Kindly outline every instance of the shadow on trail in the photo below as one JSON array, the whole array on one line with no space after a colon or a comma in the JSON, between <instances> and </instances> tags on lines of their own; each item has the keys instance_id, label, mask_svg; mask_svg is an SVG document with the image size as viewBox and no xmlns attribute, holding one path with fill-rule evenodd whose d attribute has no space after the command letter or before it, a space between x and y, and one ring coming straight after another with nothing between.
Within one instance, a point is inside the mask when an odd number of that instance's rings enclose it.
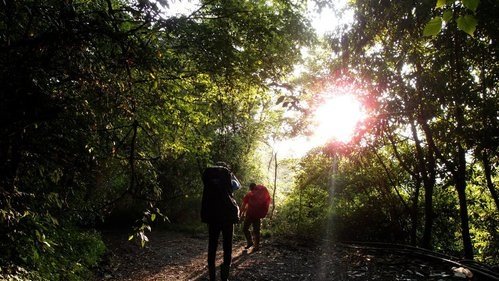
<instances>
[{"instance_id":1,"label":"shadow on trail","mask_svg":"<svg viewBox=\"0 0 499 281\"><path fill-rule=\"evenodd\" d=\"M447 281L464 280L453 273L452 264L432 260L404 253L360 247L351 247L334 243L326 244L315 244L305 240L284 240L280 238L273 238L264 241L259 252L243 252L244 241L237 234L233 247L233 261L229 281L253 281L257 280L278 281L324 281L328 280L347 281L365 281L378 280L391 281L404 280L427 281ZM164 231L150 233L150 241L144 249L127 241L127 232L105 234L107 245L110 250L109 265L105 265L100 280L146 281L175 280L204 281L208 280L207 263L207 235L195 236L187 234ZM221 244L217 252L217 275L219 276L219 267L222 262ZM480 281L489 279L475 279Z\"/></svg>"},{"instance_id":2,"label":"shadow on trail","mask_svg":"<svg viewBox=\"0 0 499 281\"><path fill-rule=\"evenodd\" d=\"M108 248L112 254L109 258L109 263L105 272L100 280L189 280L185 277L194 272L200 272L204 269L206 261L207 238L185 234L165 231L152 232L149 236L150 241L142 248L128 241L128 233L120 232L105 233L105 238Z\"/></svg>"},{"instance_id":3,"label":"shadow on trail","mask_svg":"<svg viewBox=\"0 0 499 281\"><path fill-rule=\"evenodd\" d=\"M240 265L246 263L251 257L251 252L245 251L242 242L238 242L233 247L233 256L231 269L230 274L231 277L235 275L238 270L241 270ZM202 269L195 271L191 274L184 280L197 281L204 281L209 280L207 268L205 265ZM220 265L222 262L222 253L219 249L217 252L217 277L220 273ZM233 280L232 278L229 279ZM202 260L205 261L205 259Z\"/></svg>"},{"instance_id":4,"label":"shadow on trail","mask_svg":"<svg viewBox=\"0 0 499 281\"><path fill-rule=\"evenodd\" d=\"M257 280L278 281L299 280L303 281L312 280L332 280L330 279L317 279L317 275L314 272L318 257L320 253L311 248L303 246L296 246L269 240L263 242L260 250L255 252L251 250L247 251L243 249L244 243L242 242L234 244L233 253L233 260L229 280L234 281L252 281ZM185 280L200 281L205 281L209 279L205 267L204 271L196 272L192 274ZM221 264L221 259L217 259L217 265ZM217 267L217 276L219 273L219 267Z\"/></svg>"},{"instance_id":5,"label":"shadow on trail","mask_svg":"<svg viewBox=\"0 0 499 281\"><path fill-rule=\"evenodd\" d=\"M106 243L111 254L98 280L148 281L173 280L208 281L207 258L207 252L208 238L206 234L196 236L189 234L164 231L156 231L148 235L150 240L144 249L128 241L128 232L113 231L104 235ZM230 273L230 280L240 281L269 280L313 280L310 271L312 265L316 263L315 253L307 247L293 247L286 243L283 244L269 241L264 241L260 250L255 252L244 250L245 240L236 232L235 240L233 246L233 260ZM217 252L217 276L219 276L223 256L221 242Z\"/></svg>"}]
</instances>

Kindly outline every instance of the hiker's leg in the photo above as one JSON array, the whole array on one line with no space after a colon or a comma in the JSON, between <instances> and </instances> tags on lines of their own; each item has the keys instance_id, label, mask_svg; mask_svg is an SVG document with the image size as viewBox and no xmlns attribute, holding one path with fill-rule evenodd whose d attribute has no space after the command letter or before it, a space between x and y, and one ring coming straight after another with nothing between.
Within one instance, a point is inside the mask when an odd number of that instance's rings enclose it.
<instances>
[{"instance_id":1,"label":"hiker's leg","mask_svg":"<svg viewBox=\"0 0 499 281\"><path fill-rule=\"evenodd\" d=\"M243 232L245 236L247 243L246 249L252 246L253 244L251 234L249 230L250 224L251 226L251 221L246 217L243 224Z\"/></svg>"},{"instance_id":2,"label":"hiker's leg","mask_svg":"<svg viewBox=\"0 0 499 281\"><path fill-rule=\"evenodd\" d=\"M256 219L255 219L252 224L253 228L254 238L255 249L257 249L259 248L260 240L261 220L260 218Z\"/></svg>"},{"instance_id":3,"label":"hiker's leg","mask_svg":"<svg viewBox=\"0 0 499 281\"><path fill-rule=\"evenodd\" d=\"M228 223L223 225L222 231L223 239L223 249L224 253L223 258L223 263L221 266L221 280L225 281L226 280L228 279L232 256L232 246L233 234L234 228L232 223Z\"/></svg>"},{"instance_id":4,"label":"hiker's leg","mask_svg":"<svg viewBox=\"0 0 499 281\"><path fill-rule=\"evenodd\" d=\"M216 269L215 265L216 253L218 242L219 236L221 229L220 225L218 224L213 224L213 223L208 225L209 231L208 255L208 266L210 281L214 281L216 278Z\"/></svg>"},{"instance_id":5,"label":"hiker's leg","mask_svg":"<svg viewBox=\"0 0 499 281\"><path fill-rule=\"evenodd\" d=\"M229 271L230 267L224 264L221 264L220 268L221 274L221 281L227 281L229 276Z\"/></svg>"},{"instance_id":6,"label":"hiker's leg","mask_svg":"<svg viewBox=\"0 0 499 281\"><path fill-rule=\"evenodd\" d=\"M222 231L223 239L224 263L225 264L229 266L231 265L232 251L232 244L234 227L232 223L226 223L228 224L224 224Z\"/></svg>"}]
</instances>

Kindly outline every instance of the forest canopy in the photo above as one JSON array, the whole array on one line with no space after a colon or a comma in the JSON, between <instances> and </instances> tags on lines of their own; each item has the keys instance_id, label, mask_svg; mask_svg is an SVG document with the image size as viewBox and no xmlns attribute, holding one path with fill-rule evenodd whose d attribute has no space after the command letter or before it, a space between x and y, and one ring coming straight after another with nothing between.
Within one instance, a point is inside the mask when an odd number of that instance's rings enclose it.
<instances>
[{"instance_id":1,"label":"forest canopy","mask_svg":"<svg viewBox=\"0 0 499 281\"><path fill-rule=\"evenodd\" d=\"M190 209L200 197L200 173L206 164L225 159L241 177L251 172L250 157L255 148L254 137L263 134L273 118L267 111L271 103L268 88L278 84L299 60L300 48L311 43L312 35L306 21L301 15L301 6L287 1L202 1L199 9L188 15L165 17L163 12L169 1L125 1L113 0L91 1L38 1L3 1L0 5L0 82L1 86L0 181L1 204L0 215L0 264L2 268L23 268L36 271L40 278L59 280L84 276L102 253L104 247L99 237L92 229L103 219L114 216L124 221L137 221L135 235L143 244L150 223L163 215L174 220L180 219L176 212L183 212L186 217L197 217L198 207ZM78 257L81 252L89 257L82 262Z\"/></svg>"},{"instance_id":2,"label":"forest canopy","mask_svg":"<svg viewBox=\"0 0 499 281\"><path fill-rule=\"evenodd\" d=\"M0 277L18 276L30 280L87 280L106 250L99 231L103 226L127 225L131 241L145 245L150 228L164 221L169 224L198 225L202 185L200 175L205 167L218 161L226 161L245 187L252 181L263 182L274 194L271 234L305 236L410 244L495 265L499 264L498 128L498 2L493 0L441 1L349 1L354 17L353 23L318 38L306 17L308 0L203 0L188 14L171 15L165 12L179 1L125 0L7 0L0 3ZM327 90L332 96L338 88L355 89L347 92L362 104L365 115L350 140L327 139L300 159L286 159L285 154L278 154L275 140L310 133L312 116L324 99L319 96ZM324 8L335 7L334 1L311 1Z\"/></svg>"},{"instance_id":3,"label":"forest canopy","mask_svg":"<svg viewBox=\"0 0 499 281\"><path fill-rule=\"evenodd\" d=\"M354 13L353 24L330 34L324 40L326 56L318 57L316 64L325 66L309 74L309 88L331 84L341 87L346 84L362 89L356 97L364 104L367 116L350 142L331 141L322 147L312 151L301 161L294 192L285 208L295 228L306 233L332 222L333 231L341 239L368 240L407 243L497 264L498 250L498 218L499 204L497 188L498 139L498 98L497 19L490 11L498 11L497 1L374 1L364 0L350 3ZM437 31L428 32L435 18L443 18ZM476 23L471 29L462 26L464 17ZM332 4L321 0L323 5Z\"/></svg>"}]
</instances>

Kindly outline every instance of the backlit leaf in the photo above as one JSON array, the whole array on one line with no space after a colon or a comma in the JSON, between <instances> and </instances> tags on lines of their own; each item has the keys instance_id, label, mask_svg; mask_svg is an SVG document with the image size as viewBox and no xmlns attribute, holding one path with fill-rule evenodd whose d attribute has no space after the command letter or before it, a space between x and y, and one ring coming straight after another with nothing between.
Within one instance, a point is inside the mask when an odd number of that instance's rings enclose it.
<instances>
[{"instance_id":1,"label":"backlit leaf","mask_svg":"<svg viewBox=\"0 0 499 281\"><path fill-rule=\"evenodd\" d=\"M462 0L463 5L468 9L475 12L478 6L480 1L478 0Z\"/></svg>"},{"instance_id":2,"label":"backlit leaf","mask_svg":"<svg viewBox=\"0 0 499 281\"><path fill-rule=\"evenodd\" d=\"M440 17L436 17L432 19L425 25L423 32L423 36L432 36L436 35L441 31L442 25L442 18Z\"/></svg>"},{"instance_id":3,"label":"backlit leaf","mask_svg":"<svg viewBox=\"0 0 499 281\"><path fill-rule=\"evenodd\" d=\"M458 29L463 31L470 35L471 36L473 36L475 29L476 31L477 22L476 18L472 15L467 15L463 16L460 16L457 20L457 25Z\"/></svg>"},{"instance_id":4,"label":"backlit leaf","mask_svg":"<svg viewBox=\"0 0 499 281\"><path fill-rule=\"evenodd\" d=\"M446 5L446 0L437 0L436 7L436 8L440 8Z\"/></svg>"},{"instance_id":5,"label":"backlit leaf","mask_svg":"<svg viewBox=\"0 0 499 281\"><path fill-rule=\"evenodd\" d=\"M449 9L447 10L443 13L442 19L443 17L443 21L448 22L452 19L453 15L453 14L452 10Z\"/></svg>"}]
</instances>

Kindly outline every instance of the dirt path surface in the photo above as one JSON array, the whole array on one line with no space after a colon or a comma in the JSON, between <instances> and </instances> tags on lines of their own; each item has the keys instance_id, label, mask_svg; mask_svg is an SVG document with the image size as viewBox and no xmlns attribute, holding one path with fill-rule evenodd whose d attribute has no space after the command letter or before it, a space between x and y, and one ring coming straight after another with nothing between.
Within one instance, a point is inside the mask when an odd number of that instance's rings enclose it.
<instances>
[{"instance_id":1,"label":"dirt path surface","mask_svg":"<svg viewBox=\"0 0 499 281\"><path fill-rule=\"evenodd\" d=\"M318 244L266 238L258 252L243 251L244 244L239 234L235 239L233 250L233 262L229 280L233 281L278 280L363 280L467 280L462 278L455 277L450 266L416 258L387 253L376 253L333 244L325 242ZM105 235L110 253L100 272L100 280L146 281L167 280L186 280L195 281L208 280L206 262L207 236L196 236L188 234L163 231L149 234L150 241L144 249L128 242L126 233L114 233ZM221 263L221 253L219 249L217 265Z\"/></svg>"}]
</instances>

